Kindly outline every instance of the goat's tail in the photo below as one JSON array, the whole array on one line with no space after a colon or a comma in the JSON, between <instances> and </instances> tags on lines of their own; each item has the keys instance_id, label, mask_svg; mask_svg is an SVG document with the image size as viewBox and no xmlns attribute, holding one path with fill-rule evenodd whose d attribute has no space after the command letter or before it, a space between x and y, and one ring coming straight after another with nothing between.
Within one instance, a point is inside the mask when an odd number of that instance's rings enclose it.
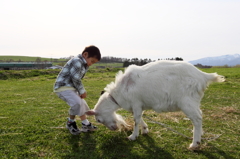
<instances>
[{"instance_id":1,"label":"goat's tail","mask_svg":"<svg viewBox=\"0 0 240 159\"><path fill-rule=\"evenodd\" d=\"M224 76L220 75L216 74L218 73L213 73L215 78L214 77L213 82L224 82L225 80Z\"/></svg>"},{"instance_id":2,"label":"goat's tail","mask_svg":"<svg viewBox=\"0 0 240 159\"><path fill-rule=\"evenodd\" d=\"M224 76L220 75L219 75L216 73L208 73L209 77L208 75L209 79L208 82L209 80L209 84L213 82L224 82L225 80Z\"/></svg>"}]
</instances>

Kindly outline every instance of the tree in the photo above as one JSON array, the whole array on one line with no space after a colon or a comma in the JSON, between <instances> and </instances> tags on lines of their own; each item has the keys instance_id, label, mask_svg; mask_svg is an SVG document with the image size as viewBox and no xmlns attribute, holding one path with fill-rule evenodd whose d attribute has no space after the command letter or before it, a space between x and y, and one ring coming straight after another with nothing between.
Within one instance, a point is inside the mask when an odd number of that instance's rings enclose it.
<instances>
[{"instance_id":1,"label":"tree","mask_svg":"<svg viewBox=\"0 0 240 159\"><path fill-rule=\"evenodd\" d=\"M183 61L183 59L179 57L176 57L175 60L178 61Z\"/></svg>"},{"instance_id":2,"label":"tree","mask_svg":"<svg viewBox=\"0 0 240 159\"><path fill-rule=\"evenodd\" d=\"M123 62L123 67L128 67L130 64L131 63L127 60Z\"/></svg>"},{"instance_id":3,"label":"tree","mask_svg":"<svg viewBox=\"0 0 240 159\"><path fill-rule=\"evenodd\" d=\"M37 63L40 63L41 62L41 58L39 57L37 57L36 60Z\"/></svg>"}]
</instances>

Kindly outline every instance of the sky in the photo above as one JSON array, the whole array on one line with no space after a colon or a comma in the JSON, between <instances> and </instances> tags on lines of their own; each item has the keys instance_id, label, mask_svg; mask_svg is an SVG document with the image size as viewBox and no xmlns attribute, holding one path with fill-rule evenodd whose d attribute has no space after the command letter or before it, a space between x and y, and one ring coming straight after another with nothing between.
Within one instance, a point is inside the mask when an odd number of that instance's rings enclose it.
<instances>
[{"instance_id":1,"label":"sky","mask_svg":"<svg viewBox=\"0 0 240 159\"><path fill-rule=\"evenodd\" d=\"M217 56L240 53L240 0L0 0L0 55L10 55L33 56L56 58L74 56L80 54L86 46L93 45L97 46L100 50L102 56L109 56L125 58L129 58L150 59L154 60L168 58L180 57L187 61L195 60L200 58Z\"/></svg>"}]
</instances>

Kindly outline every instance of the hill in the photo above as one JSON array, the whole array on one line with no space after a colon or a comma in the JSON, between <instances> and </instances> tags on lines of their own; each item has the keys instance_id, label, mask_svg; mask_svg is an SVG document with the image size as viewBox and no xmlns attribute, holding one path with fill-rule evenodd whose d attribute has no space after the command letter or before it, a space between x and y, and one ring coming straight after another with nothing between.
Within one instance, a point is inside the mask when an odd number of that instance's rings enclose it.
<instances>
[{"instance_id":1,"label":"hill","mask_svg":"<svg viewBox=\"0 0 240 159\"><path fill-rule=\"evenodd\" d=\"M240 63L240 54L236 54L232 55L226 55L214 57L207 57L196 60L190 61L189 62L195 65L198 64L213 66L222 66L226 65L231 66L239 65Z\"/></svg>"}]
</instances>

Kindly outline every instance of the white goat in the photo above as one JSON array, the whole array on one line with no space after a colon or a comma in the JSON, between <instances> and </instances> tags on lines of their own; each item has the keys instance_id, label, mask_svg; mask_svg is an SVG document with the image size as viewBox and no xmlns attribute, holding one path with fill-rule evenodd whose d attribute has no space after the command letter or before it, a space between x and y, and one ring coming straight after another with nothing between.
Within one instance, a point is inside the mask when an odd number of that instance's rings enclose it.
<instances>
[{"instance_id":1,"label":"white goat","mask_svg":"<svg viewBox=\"0 0 240 159\"><path fill-rule=\"evenodd\" d=\"M192 122L194 127L193 136L193 140L189 147L192 149L199 147L201 141L202 129L202 114L200 108L200 102L204 94L204 91L211 82L222 82L225 80L223 76L221 76L216 73L206 73L201 71L189 63L180 61L157 61L141 66L132 65L127 68L124 73L121 70L116 76L115 82L110 83L105 89L106 92L100 97L94 109L85 113L88 115L95 115L96 120L106 126L111 130L115 130L122 125L126 127L128 126L120 115L116 114L116 110L122 108L133 113L135 124L133 133L127 138L134 141L139 134L139 123L141 124L142 134L148 133L148 125L143 121L142 116L143 110L152 109L157 112L169 112L182 110Z\"/></svg>"}]
</instances>

